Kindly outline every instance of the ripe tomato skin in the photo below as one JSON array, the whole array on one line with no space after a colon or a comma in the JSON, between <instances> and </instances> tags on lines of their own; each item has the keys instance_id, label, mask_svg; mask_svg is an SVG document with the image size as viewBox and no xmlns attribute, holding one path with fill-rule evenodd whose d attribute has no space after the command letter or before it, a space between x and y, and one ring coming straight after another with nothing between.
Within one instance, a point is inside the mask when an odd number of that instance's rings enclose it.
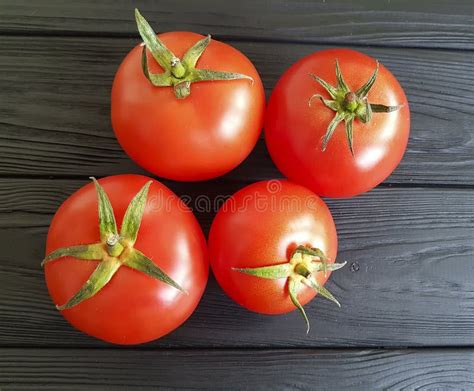
<instances>
[{"instance_id":1,"label":"ripe tomato skin","mask_svg":"<svg viewBox=\"0 0 474 391\"><path fill-rule=\"evenodd\" d=\"M111 107L112 124L119 143L129 156L142 167L158 176L181 181L197 181L221 176L239 165L248 155L256 144L263 125L265 98L263 86L258 73L248 58L236 49L219 41L212 40L198 61L197 68L241 73L252 77L254 81L240 80L201 82L191 83L191 93L187 98L180 100L175 97L172 87L155 87L144 76L141 66L142 48L138 45L126 56L116 74L112 88ZM176 56L180 57L203 36L189 32L171 32L158 35L163 42ZM162 73L160 65L147 53L150 73Z\"/></svg>"},{"instance_id":2,"label":"ripe tomato skin","mask_svg":"<svg viewBox=\"0 0 474 391\"><path fill-rule=\"evenodd\" d=\"M178 197L158 181L153 181L149 191L147 203L135 247L151 258L156 264L187 291L187 295L164 283L122 265L108 284L94 296L72 308L62 311L63 316L76 328L92 336L115 344L138 344L156 339L175 329L191 315L203 294L208 278L208 261L204 236L193 214ZM58 248L75 245L92 243L100 240L98 223L97 194L93 184L89 183L70 196L59 208L51 223L47 238L46 255ZM97 261L84 261L67 256L45 264L45 276L50 295L55 304L62 304L69 300L85 283L97 265ZM137 175L117 175L98 180L110 198L119 230L126 209L132 198L150 178Z\"/></svg>"},{"instance_id":3,"label":"ripe tomato skin","mask_svg":"<svg viewBox=\"0 0 474 391\"><path fill-rule=\"evenodd\" d=\"M368 95L369 102L391 106L405 105L398 110L391 113L374 113L371 122L364 124L358 120L353 121L353 141L355 156L351 155L348 145L343 122L338 125L324 152L321 149L322 139L335 113L316 98L309 107L308 103L312 95L319 94L329 99L327 92L308 75L315 74L332 85L336 86L335 61L338 60L345 80L351 90L355 91L367 81L377 65L374 59L359 52L347 49L331 49L316 52L298 61L287 70L278 82L270 97L265 120L265 140L272 159L281 172L291 180L304 185L319 195L333 197L350 197L368 191L387 178L401 161L408 141L410 124L410 114L407 99L401 86L392 74L381 64L376 81Z\"/></svg>"},{"instance_id":4,"label":"ripe tomato skin","mask_svg":"<svg viewBox=\"0 0 474 391\"><path fill-rule=\"evenodd\" d=\"M307 245L321 249L333 263L337 254L337 232L330 211L322 200L312 192L302 186L284 180L258 182L248 186L234 194L221 208L212 223L208 242L211 267L216 278L221 287L235 302L252 311L267 314L279 314L289 312L296 309L289 296L286 278L273 280L260 278L241 273L231 268L253 268L278 264L288 262L291 254L297 245ZM303 285L298 296L300 303L304 306L316 295L315 291ZM315 274L318 282L323 285L330 276L320 272ZM285 207L287 200L293 200L295 207Z\"/></svg>"}]
</instances>

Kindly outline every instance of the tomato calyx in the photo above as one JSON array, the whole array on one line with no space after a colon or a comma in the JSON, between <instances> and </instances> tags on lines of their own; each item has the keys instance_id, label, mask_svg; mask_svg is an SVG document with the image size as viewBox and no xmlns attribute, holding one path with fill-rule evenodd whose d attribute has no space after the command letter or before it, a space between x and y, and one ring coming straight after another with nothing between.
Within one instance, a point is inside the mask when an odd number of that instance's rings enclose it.
<instances>
[{"instance_id":1,"label":"tomato calyx","mask_svg":"<svg viewBox=\"0 0 474 391\"><path fill-rule=\"evenodd\" d=\"M313 289L322 296L332 301L340 307L340 304L334 296L323 286L319 283L312 273L334 271L343 267L347 263L330 263L325 255L320 249L307 247L300 245L293 251L289 262L275 265L253 268L234 268L233 270L260 278L273 279L287 278L288 282L288 292L293 303L304 318L307 328L307 333L309 333L310 325L307 315L297 296L301 288L302 283Z\"/></svg>"},{"instance_id":2,"label":"tomato calyx","mask_svg":"<svg viewBox=\"0 0 474 391\"><path fill-rule=\"evenodd\" d=\"M94 182L98 197L98 206L100 241L96 243L60 248L50 253L42 262L42 266L49 262L56 261L63 257L73 257L79 260L92 260L100 262L89 278L76 294L63 305L56 305L57 310L63 310L71 308L92 297L100 291L111 279L122 265L136 270L165 283L183 292L187 293L182 287L157 266L153 262L150 258L134 247L146 204L148 192L152 181L147 182L131 201L125 213L122 224L120 234L118 232L113 209L107 195L95 178L91 178Z\"/></svg>"},{"instance_id":3,"label":"tomato calyx","mask_svg":"<svg viewBox=\"0 0 474 391\"><path fill-rule=\"evenodd\" d=\"M174 55L163 43L159 38L146 20L136 8L135 11L135 17L139 33L144 42L143 46L141 63L143 72L147 79L156 87L166 87L173 86L176 98L183 99L190 95L190 91L191 84L195 82L225 80L247 79L253 83L253 79L246 75L237 73L195 68L197 62L211 41L211 36L209 35L195 43L184 55L182 59ZM163 69L164 73L151 73L148 68L146 49L150 51L153 57Z\"/></svg>"},{"instance_id":4,"label":"tomato calyx","mask_svg":"<svg viewBox=\"0 0 474 391\"><path fill-rule=\"evenodd\" d=\"M322 150L325 151L328 143L339 123L344 121L346 136L351 154L354 155L353 142L353 123L356 118L363 123L367 123L371 121L373 113L389 113L399 109L404 105L391 106L387 106L380 104L371 104L368 100L368 94L375 82L378 72L379 64L377 60L375 70L367 82L355 92L351 91L345 82L341 72L338 60L336 58L336 71L337 87L333 86L314 74L309 75L325 89L332 99L325 99L321 94L314 94L309 100L308 104L311 106L314 98L319 98L325 106L336 112L334 117L328 126L327 130L323 138Z\"/></svg>"}]
</instances>

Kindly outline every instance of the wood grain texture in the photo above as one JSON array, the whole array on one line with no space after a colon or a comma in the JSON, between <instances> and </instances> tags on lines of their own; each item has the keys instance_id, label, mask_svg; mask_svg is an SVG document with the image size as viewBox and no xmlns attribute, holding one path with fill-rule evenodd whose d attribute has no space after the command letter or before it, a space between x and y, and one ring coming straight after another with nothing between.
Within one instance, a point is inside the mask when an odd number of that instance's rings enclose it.
<instances>
[{"instance_id":1,"label":"wood grain texture","mask_svg":"<svg viewBox=\"0 0 474 391\"><path fill-rule=\"evenodd\" d=\"M45 350L23 349L0 349L0 386L7 391L17 389L54 390L143 390L148 389L211 390L325 390L329 391L406 390L469 390L474 388L474 351L459 349L387 350L314 350L310 349L292 350L170 350L149 351L123 350L114 352L85 349L51 349Z\"/></svg>"},{"instance_id":2,"label":"wood grain texture","mask_svg":"<svg viewBox=\"0 0 474 391\"><path fill-rule=\"evenodd\" d=\"M425 346L474 345L474 240L474 209L471 190L419 189L379 189L350 200L328 200L339 232L340 248L338 260L347 260L349 265L332 275L328 287L342 303L341 309L318 297L306 307L312 323L312 332L307 336L304 332L304 324L298 313L276 316L265 316L252 313L232 303L212 279L197 310L186 324L168 336L144 347L270 347ZM0 179L0 247L4 249L0 257L0 346L90 346L111 347L72 329L54 308L47 293L40 261L44 255L44 243L50 219L60 203L85 182L76 180ZM190 207L202 209L196 214L206 232L215 213L202 201L205 194L213 201L218 195L230 195L244 184L220 180L211 185L205 183L195 184L166 183L178 194L188 198Z\"/></svg>"},{"instance_id":3,"label":"wood grain texture","mask_svg":"<svg viewBox=\"0 0 474 391\"><path fill-rule=\"evenodd\" d=\"M0 175L48 175L78 177L87 177L92 174L99 176L128 172L144 172L121 151L110 126L109 97L113 76L122 58L137 41L133 39L100 39L86 38L28 37L28 46L24 46L24 38L0 36ZM419 184L447 184L457 186L474 186L474 129L472 125L474 114L474 79L471 71L474 53L410 49L367 48L363 50L380 60L396 75L406 90L412 113L412 129L408 149L403 161L386 183ZM327 46L240 42L231 42L250 57L260 71L268 94L284 70L297 59ZM225 178L235 180L254 180L281 176L272 163L265 148L264 141L260 140L250 158Z\"/></svg>"},{"instance_id":4,"label":"wood grain texture","mask_svg":"<svg viewBox=\"0 0 474 391\"><path fill-rule=\"evenodd\" d=\"M408 47L454 48L459 49L474 48L473 7L471 0L433 0L429 2L405 0L366 0L351 2L342 0L298 1L279 0L273 1L242 0L237 2L216 1L163 0L158 2L147 0L124 2L109 0L70 1L50 0L32 1L24 0L0 0L0 32L19 34L41 34L117 36L137 36L133 13L134 7L138 7L158 31L189 30L227 39L306 42L317 43L399 46Z\"/></svg>"}]
</instances>

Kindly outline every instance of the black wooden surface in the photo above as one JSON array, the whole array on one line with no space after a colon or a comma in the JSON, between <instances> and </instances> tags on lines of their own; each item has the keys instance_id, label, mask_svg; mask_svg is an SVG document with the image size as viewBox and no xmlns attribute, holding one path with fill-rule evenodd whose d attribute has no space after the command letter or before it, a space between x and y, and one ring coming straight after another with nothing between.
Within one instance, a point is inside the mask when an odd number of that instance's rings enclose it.
<instances>
[{"instance_id":1,"label":"black wooden surface","mask_svg":"<svg viewBox=\"0 0 474 391\"><path fill-rule=\"evenodd\" d=\"M36 1L0 0L0 248L0 389L159 389L304 389L351 390L474 389L474 74L474 7L472 1L355 1L184 1ZM125 156L114 138L109 119L109 95L113 75L125 53L138 41L132 10L137 5L158 30L191 30L221 38L245 52L257 66L269 94L279 76L293 62L312 51L333 46L351 46L381 60L397 77L405 88L412 112L412 130L406 156L392 177L372 192L350 200L327 200L337 224L340 242L340 260L347 260L349 266L332 275L329 286L342 303L341 310L318 297L307 307L313 328L307 337L297 312L273 318L248 312L230 301L211 278L204 298L190 320L172 334L147 345L123 349L92 339L72 329L54 308L48 296L40 266L48 225L58 205L93 175L98 177L125 172L145 173ZM225 177L197 184L166 182L177 194L191 196L191 207L199 194L229 195L254 180L281 176L269 159L262 139L248 160ZM214 213L204 210L195 212L206 233Z\"/></svg>"},{"instance_id":2,"label":"black wooden surface","mask_svg":"<svg viewBox=\"0 0 474 391\"><path fill-rule=\"evenodd\" d=\"M382 350L351 349L247 350L187 350L123 350L112 352L105 350L73 349L49 349L45 351L14 348L4 350L0 360L0 368L6 389L13 388L20 382L22 387L31 387L36 390L49 389L63 390L172 389L200 389L211 386L213 390L228 390L232 384L237 389L260 390L264 389L335 390L471 390L474 383L474 373L470 370L474 364L474 352L457 349L448 349L441 351L434 349Z\"/></svg>"}]
</instances>

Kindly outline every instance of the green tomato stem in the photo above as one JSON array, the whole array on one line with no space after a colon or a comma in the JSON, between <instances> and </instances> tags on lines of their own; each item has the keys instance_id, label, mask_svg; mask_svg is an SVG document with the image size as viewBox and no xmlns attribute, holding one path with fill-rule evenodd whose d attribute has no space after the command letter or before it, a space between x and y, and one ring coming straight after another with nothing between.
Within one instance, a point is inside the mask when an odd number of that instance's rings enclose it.
<instances>
[{"instance_id":1,"label":"green tomato stem","mask_svg":"<svg viewBox=\"0 0 474 391\"><path fill-rule=\"evenodd\" d=\"M64 257L73 257L79 260L99 262L95 270L77 293L64 304L55 306L60 310L69 309L94 296L111 280L120 267L124 266L138 271L150 277L174 287L183 293L187 293L183 288L163 271L148 257L133 247L138 234L146 204L148 192L152 181L146 183L130 202L123 219L120 236L117 232L116 222L114 212L108 196L97 180L93 179L98 196L98 205L99 227L101 241L97 243L60 248L50 253L42 262L42 266L50 262L55 262Z\"/></svg>"}]
</instances>

